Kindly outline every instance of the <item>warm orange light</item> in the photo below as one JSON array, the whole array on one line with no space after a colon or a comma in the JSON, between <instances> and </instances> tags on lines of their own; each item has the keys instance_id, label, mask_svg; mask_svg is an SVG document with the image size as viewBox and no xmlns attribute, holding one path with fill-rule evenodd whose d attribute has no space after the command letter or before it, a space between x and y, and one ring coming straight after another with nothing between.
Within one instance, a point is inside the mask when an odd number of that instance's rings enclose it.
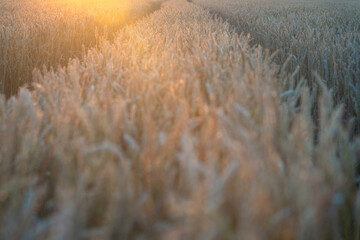
<instances>
[{"instance_id":1,"label":"warm orange light","mask_svg":"<svg viewBox=\"0 0 360 240\"><path fill-rule=\"evenodd\" d=\"M129 12L129 6L130 8L129 0L65 0L66 5L67 3L72 8L78 10L85 11L91 15L95 18L100 22L106 25L115 24L124 20Z\"/></svg>"}]
</instances>

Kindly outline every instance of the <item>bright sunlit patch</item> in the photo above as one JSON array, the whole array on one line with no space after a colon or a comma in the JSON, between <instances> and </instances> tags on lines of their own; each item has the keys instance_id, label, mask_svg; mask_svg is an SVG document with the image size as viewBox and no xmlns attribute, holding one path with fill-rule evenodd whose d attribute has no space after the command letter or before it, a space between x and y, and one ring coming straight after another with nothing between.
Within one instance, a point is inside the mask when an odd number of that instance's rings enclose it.
<instances>
[{"instance_id":1,"label":"bright sunlit patch","mask_svg":"<svg viewBox=\"0 0 360 240\"><path fill-rule=\"evenodd\" d=\"M106 25L115 24L121 22L128 17L130 6L129 0L65 0L65 3L70 5L73 8L77 10L85 11L94 17L98 21Z\"/></svg>"}]
</instances>

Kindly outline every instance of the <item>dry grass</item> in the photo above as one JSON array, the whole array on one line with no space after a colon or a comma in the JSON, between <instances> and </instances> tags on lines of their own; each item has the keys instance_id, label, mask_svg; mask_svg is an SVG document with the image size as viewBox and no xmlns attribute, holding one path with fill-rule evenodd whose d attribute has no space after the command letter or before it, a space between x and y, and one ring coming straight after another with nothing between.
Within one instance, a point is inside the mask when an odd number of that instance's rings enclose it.
<instances>
[{"instance_id":1,"label":"dry grass","mask_svg":"<svg viewBox=\"0 0 360 240\"><path fill-rule=\"evenodd\" d=\"M109 5L105 8L101 9L95 8L94 4L85 7L81 1L63 0L50 0L46 1L36 0L0 0L0 6L1 12L0 21L0 93L4 94L8 97L17 93L19 87L25 84L30 85L32 81L32 71L34 68L51 67L58 67L58 65L65 65L69 60L69 58L80 57L83 55L85 50L91 47L95 47L101 38L111 39L116 32L122 27L147 13L152 11L159 7L158 3L148 4L143 3L147 1L132 1L132 3L125 6L121 5ZM119 12L122 8L126 8L126 12ZM74 2L78 4L71 4Z\"/></svg>"},{"instance_id":2,"label":"dry grass","mask_svg":"<svg viewBox=\"0 0 360 240\"><path fill-rule=\"evenodd\" d=\"M308 87L296 83L297 79L285 71L280 75L271 55L260 47L251 47L247 38L232 32L228 24L199 7L184 0L172 0L163 4L162 8L148 17L122 29L112 41L103 41L79 59L73 59L66 66L53 70L35 71L33 91L22 89L18 96L6 101L4 96L0 101L0 239L283 239L358 239L360 227L359 217L360 197L356 188L355 170L360 152L360 139L349 140L349 130L342 125L343 108L335 106L330 92L320 83L322 94L319 105L319 123L315 123L311 114L314 98ZM314 128L319 125L317 144L314 141Z\"/></svg>"}]
</instances>

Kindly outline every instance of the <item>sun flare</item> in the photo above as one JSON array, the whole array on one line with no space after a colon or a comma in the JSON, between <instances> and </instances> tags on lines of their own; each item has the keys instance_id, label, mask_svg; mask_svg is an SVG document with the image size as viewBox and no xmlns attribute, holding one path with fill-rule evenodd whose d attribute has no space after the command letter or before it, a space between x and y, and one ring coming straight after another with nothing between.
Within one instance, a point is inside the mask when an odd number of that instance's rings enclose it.
<instances>
[{"instance_id":1,"label":"sun flare","mask_svg":"<svg viewBox=\"0 0 360 240\"><path fill-rule=\"evenodd\" d=\"M98 21L106 25L115 24L121 22L128 17L130 6L129 0L65 0L65 3L76 10L84 11L92 16Z\"/></svg>"}]
</instances>

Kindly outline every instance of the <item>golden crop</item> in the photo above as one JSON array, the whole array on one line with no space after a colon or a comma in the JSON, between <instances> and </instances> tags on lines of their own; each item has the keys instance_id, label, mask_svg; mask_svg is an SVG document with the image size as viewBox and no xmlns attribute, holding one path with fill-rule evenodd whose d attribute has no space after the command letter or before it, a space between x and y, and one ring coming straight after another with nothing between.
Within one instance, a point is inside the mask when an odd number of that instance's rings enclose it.
<instances>
[{"instance_id":1,"label":"golden crop","mask_svg":"<svg viewBox=\"0 0 360 240\"><path fill-rule=\"evenodd\" d=\"M95 0L86 0L90 3L85 6L85 0L49 0L45 1L39 0L0 0L0 8L3 12L0 17L0 92L8 97L18 92L19 87L25 84L31 85L32 79L32 72L34 68L48 68L66 65L70 58L81 57L88 48L96 47L99 41L103 39L108 40L112 39L113 35L122 27L147 13L156 9L159 4L147 4L146 0L140 1L141 0L134 1L130 4L120 4L111 3L110 0L102 1L108 4L96 4Z\"/></svg>"},{"instance_id":2,"label":"golden crop","mask_svg":"<svg viewBox=\"0 0 360 240\"><path fill-rule=\"evenodd\" d=\"M228 22L200 6L184 0L170 0L163 3L160 9L136 22L119 29L112 38L100 40L95 48L90 48L56 68L34 69L31 89L22 88L17 95L9 99L0 97L0 239L290 239L359 239L360 198L356 185L360 146L360 140L349 126L343 124L343 115L349 110L339 104L332 91L323 83L324 75L320 70L313 80L301 80L303 63L295 74L292 69L296 64L282 61L289 49L277 55L256 44L253 32L236 33L232 21ZM49 45L53 50L61 43L61 30L53 24L57 46ZM321 50L311 47L307 50L323 57ZM72 25L75 29L82 23L81 19ZM84 29L89 29L91 25L86 19ZM46 41L39 41L39 46L46 45ZM65 55L67 46L60 48Z\"/></svg>"},{"instance_id":3,"label":"golden crop","mask_svg":"<svg viewBox=\"0 0 360 240\"><path fill-rule=\"evenodd\" d=\"M331 90L332 97L336 104L342 104L345 109L345 120L355 120L355 131L360 131L360 1L328 1L324 0L300 2L292 0L274 0L270 1L258 0L253 1L243 0L196 0L195 2L210 9L214 13L218 14L229 21L234 29L239 32L249 33L252 45L259 44L263 47L271 50L275 55L275 62L281 65L286 65L287 72L295 72L297 81L304 77L307 85L316 92L316 73L320 75L324 82Z\"/></svg>"}]
</instances>

